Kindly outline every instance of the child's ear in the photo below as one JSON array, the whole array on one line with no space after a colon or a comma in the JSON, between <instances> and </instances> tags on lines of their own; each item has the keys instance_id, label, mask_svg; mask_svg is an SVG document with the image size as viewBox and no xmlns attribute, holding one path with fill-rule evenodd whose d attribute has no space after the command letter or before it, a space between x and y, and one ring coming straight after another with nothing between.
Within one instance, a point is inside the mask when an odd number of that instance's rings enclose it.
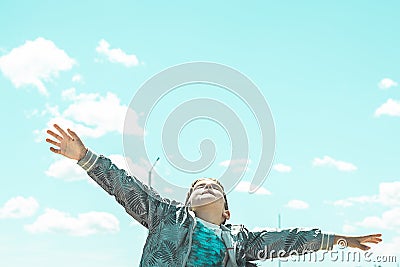
<instances>
[{"instance_id":1,"label":"child's ear","mask_svg":"<svg viewBox=\"0 0 400 267\"><path fill-rule=\"evenodd\" d=\"M230 218L230 211L229 210L225 210L222 215L225 220L229 220Z\"/></svg>"}]
</instances>

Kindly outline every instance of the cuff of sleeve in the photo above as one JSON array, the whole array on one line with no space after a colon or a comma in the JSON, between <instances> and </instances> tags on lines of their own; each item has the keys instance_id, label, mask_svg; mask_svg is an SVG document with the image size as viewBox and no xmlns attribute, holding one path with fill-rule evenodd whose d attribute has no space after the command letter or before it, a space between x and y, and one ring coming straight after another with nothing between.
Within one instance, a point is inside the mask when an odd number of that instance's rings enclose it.
<instances>
[{"instance_id":1,"label":"cuff of sleeve","mask_svg":"<svg viewBox=\"0 0 400 267\"><path fill-rule=\"evenodd\" d=\"M322 234L322 238L321 245L320 249L323 250L332 250L333 248L334 243L334 239L335 235L333 234Z\"/></svg>"},{"instance_id":2,"label":"cuff of sleeve","mask_svg":"<svg viewBox=\"0 0 400 267\"><path fill-rule=\"evenodd\" d=\"M90 150L88 148L87 151L84 157L76 163L80 166L87 172L90 171L95 164L98 158L98 156Z\"/></svg>"}]
</instances>

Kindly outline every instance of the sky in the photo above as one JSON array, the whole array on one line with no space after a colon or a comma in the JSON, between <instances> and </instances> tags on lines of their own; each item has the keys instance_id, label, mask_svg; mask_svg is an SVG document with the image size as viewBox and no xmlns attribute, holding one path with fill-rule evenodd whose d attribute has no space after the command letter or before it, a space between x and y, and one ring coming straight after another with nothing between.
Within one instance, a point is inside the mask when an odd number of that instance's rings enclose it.
<instances>
[{"instance_id":1,"label":"sky","mask_svg":"<svg viewBox=\"0 0 400 267\"><path fill-rule=\"evenodd\" d=\"M0 75L2 135L1 141L3 170L0 181L0 265L10 267L33 266L121 267L138 266L147 231L130 217L119 204L88 177L75 162L50 152L45 133L55 123L75 130L86 146L95 152L109 157L117 165L145 182L152 164L160 157L153 171L152 185L164 196L184 200L175 188L187 188L195 178L228 176L234 183L228 194L232 224L244 224L250 230L278 227L278 216L282 227L318 227L324 232L348 235L383 234L383 243L373 247L369 262L350 262L328 259L313 264L320 266L374 266L378 256L395 256L400 263L400 143L400 76L399 72L400 48L398 1L293 1L211 2L191 3L180 1L164 3L147 3L136 1L4 1L0 2ZM168 90L155 101L149 100L156 90L145 86L147 82L169 68L191 62L211 62L235 70L255 84L263 97L254 102L246 102L246 97L219 86L195 83ZM209 115L197 117L175 128L167 123L185 102L189 106L179 118L193 111ZM211 157L199 171L187 171L169 149L175 144L181 158L193 163ZM254 194L248 191L259 167L270 171ZM153 107L147 119L137 105L145 103ZM231 111L223 114L211 107L213 100ZM308 262L288 261L281 266L309 266ZM238 129L244 129L247 138L234 143ZM233 151L249 150L245 157L231 158ZM205 106L190 108L196 99L205 99ZM264 151L273 152L273 160L262 161ZM259 125L271 115L274 122L265 127ZM264 113L253 109L265 100ZM177 135L163 139L165 133L174 129ZM277 262L266 260L261 266L277 266ZM229 121L234 114L240 120L235 123ZM137 148L139 144L145 146L145 153ZM381 266L397 266L397 263L385 263ZM253 91L241 89L254 96ZM263 134L269 141L263 143Z\"/></svg>"}]
</instances>

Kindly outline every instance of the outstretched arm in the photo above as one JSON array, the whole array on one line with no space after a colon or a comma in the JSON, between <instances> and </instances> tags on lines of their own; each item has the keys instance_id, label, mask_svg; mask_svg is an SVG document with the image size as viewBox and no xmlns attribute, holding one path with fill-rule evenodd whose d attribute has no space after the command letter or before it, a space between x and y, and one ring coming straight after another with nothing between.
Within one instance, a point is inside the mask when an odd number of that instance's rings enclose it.
<instances>
[{"instance_id":1,"label":"outstretched arm","mask_svg":"<svg viewBox=\"0 0 400 267\"><path fill-rule=\"evenodd\" d=\"M88 174L91 178L95 181L108 193L114 196L116 200L120 203L131 216L143 225L149 228L156 227L162 218L165 218L165 214L172 212L173 215L179 203L161 198L156 191L144 184L135 177L127 174L124 170L120 169L107 158L103 156L99 156L86 148L76 133L69 129L65 131L55 123L54 127L59 133L49 130L46 132L55 139L46 138L46 142L56 146L49 149L53 152L78 161L78 163Z\"/></svg>"},{"instance_id":2,"label":"outstretched arm","mask_svg":"<svg viewBox=\"0 0 400 267\"><path fill-rule=\"evenodd\" d=\"M276 231L267 230L254 232L250 230L247 234L246 243L246 252L245 252L247 260L257 260L276 257L286 257L290 255L294 252L299 255L313 251L324 250L332 250L334 246L357 248L363 250L367 250L371 248L365 244L372 243L376 244L382 241L381 234L377 234L362 236L355 236L353 237L337 235L324 234L318 229L313 229L309 230L296 228L295 229L281 230L274 230Z\"/></svg>"},{"instance_id":3,"label":"outstretched arm","mask_svg":"<svg viewBox=\"0 0 400 267\"><path fill-rule=\"evenodd\" d=\"M246 259L251 261L256 260L264 260L269 258L282 257L286 257L296 253L296 255L302 255L302 254L320 250L331 250L334 244L334 235L322 233L320 229L314 229L294 228L292 229L267 229L259 231L248 231L245 240L246 252L245 250Z\"/></svg>"}]
</instances>

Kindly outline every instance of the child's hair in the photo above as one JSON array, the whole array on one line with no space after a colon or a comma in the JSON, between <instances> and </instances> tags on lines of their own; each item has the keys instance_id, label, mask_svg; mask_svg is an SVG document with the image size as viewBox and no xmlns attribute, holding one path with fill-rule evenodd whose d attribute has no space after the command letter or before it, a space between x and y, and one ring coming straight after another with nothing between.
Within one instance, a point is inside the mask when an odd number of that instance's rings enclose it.
<instances>
[{"instance_id":1,"label":"child's hair","mask_svg":"<svg viewBox=\"0 0 400 267\"><path fill-rule=\"evenodd\" d=\"M225 210L229 210L228 205L226 194L225 194L223 185L216 179L214 178L203 177L203 178L196 179L191 185L191 187L188 192L186 198L185 204L188 206L190 206L189 203L189 199L194 189L195 185L199 182L203 180L211 180L217 183L223 190L223 194L225 202L224 206Z\"/></svg>"}]
</instances>

